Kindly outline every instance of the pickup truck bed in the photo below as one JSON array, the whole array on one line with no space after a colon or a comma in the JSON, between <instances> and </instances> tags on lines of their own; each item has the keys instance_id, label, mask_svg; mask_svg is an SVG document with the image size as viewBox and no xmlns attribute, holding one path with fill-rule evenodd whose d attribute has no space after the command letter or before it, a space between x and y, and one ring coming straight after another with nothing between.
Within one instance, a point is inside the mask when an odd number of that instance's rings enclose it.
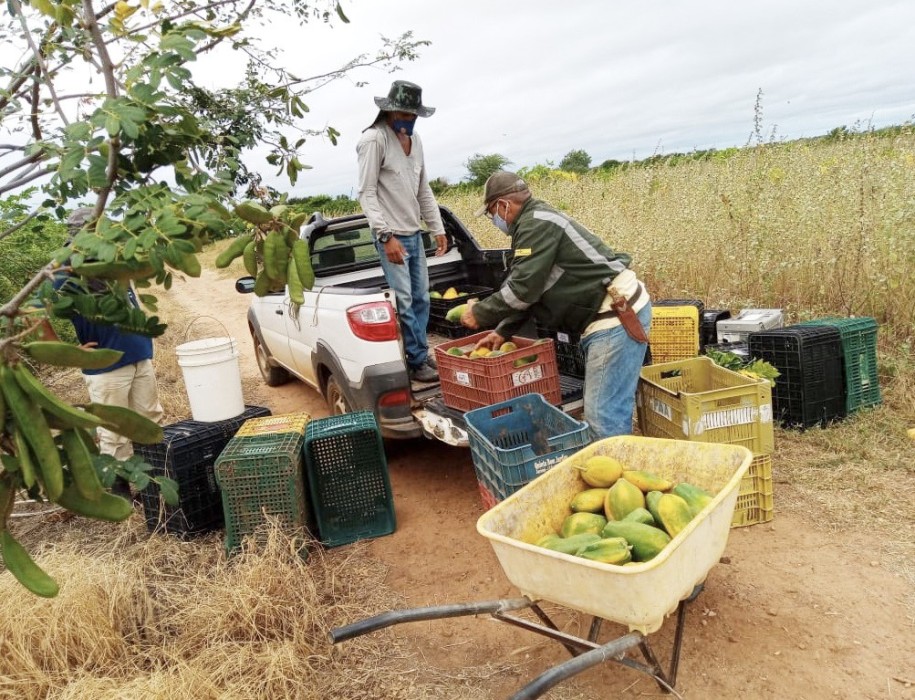
<instances>
[{"instance_id":1,"label":"pickup truck bed","mask_svg":"<svg viewBox=\"0 0 915 700\"><path fill-rule=\"evenodd\" d=\"M411 383L404 358L394 297L385 280L369 226L362 214L329 220L314 214L300 234L309 243L316 280L313 289L305 293L305 304L293 305L286 292L252 298L247 318L260 369L266 383L274 387L295 376L322 394L334 414L365 409L374 411L385 438L430 437L461 447L467 444L463 413L445 406L438 383ZM434 243L427 236L426 247L431 288L439 288L498 287L506 274L512 254L511 249L483 249L449 209L440 208L449 240L448 251L442 257L433 257ZM582 410L582 381L572 377L562 377L562 409L571 413ZM253 279L249 277L237 281L236 290L245 293L253 291ZM430 348L451 339L432 331L429 335ZM534 338L538 336L532 324L518 335Z\"/></svg>"}]
</instances>

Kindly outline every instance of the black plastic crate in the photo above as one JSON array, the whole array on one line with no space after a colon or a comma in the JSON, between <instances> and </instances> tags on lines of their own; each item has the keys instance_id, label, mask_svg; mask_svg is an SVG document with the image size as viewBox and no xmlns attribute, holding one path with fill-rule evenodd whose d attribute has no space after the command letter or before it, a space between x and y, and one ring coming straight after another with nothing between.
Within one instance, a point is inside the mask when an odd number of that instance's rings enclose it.
<instances>
[{"instance_id":1,"label":"black plastic crate","mask_svg":"<svg viewBox=\"0 0 915 700\"><path fill-rule=\"evenodd\" d=\"M537 335L541 338L550 338L554 340L558 368L561 375L569 376L579 379L583 379L585 375L586 358L580 343L580 335L558 331L537 324Z\"/></svg>"},{"instance_id":2,"label":"black plastic crate","mask_svg":"<svg viewBox=\"0 0 915 700\"><path fill-rule=\"evenodd\" d=\"M381 536L394 532L396 525L393 497L381 435L373 413L368 410L324 418L314 419L307 425L303 449L309 496L320 540L327 547L343 545L362 539Z\"/></svg>"},{"instance_id":3,"label":"black plastic crate","mask_svg":"<svg viewBox=\"0 0 915 700\"><path fill-rule=\"evenodd\" d=\"M708 345L713 345L717 343L717 325L718 321L732 318L730 310L714 309L707 309L700 312L700 349Z\"/></svg>"},{"instance_id":4,"label":"black plastic crate","mask_svg":"<svg viewBox=\"0 0 915 700\"><path fill-rule=\"evenodd\" d=\"M267 407L249 406L238 416L218 422L205 422L185 420L163 427L163 441L152 445L134 444L135 453L151 465L153 475L169 477L178 483L178 506L169 506L162 498L157 484L153 482L139 492L149 532L159 530L182 537L205 533L223 527L223 513L219 490L214 477L214 464L222 451L243 423L250 418L271 415Z\"/></svg>"},{"instance_id":5,"label":"black plastic crate","mask_svg":"<svg viewBox=\"0 0 915 700\"><path fill-rule=\"evenodd\" d=\"M658 300L652 300L652 306L663 306L667 307L674 306L695 306L697 309L701 318L704 311L704 302L696 299L662 299Z\"/></svg>"},{"instance_id":6,"label":"black plastic crate","mask_svg":"<svg viewBox=\"0 0 915 700\"><path fill-rule=\"evenodd\" d=\"M427 328L428 332L437 334L452 339L464 337L479 332L466 327L458 323L454 323L440 319L436 319L430 316Z\"/></svg>"},{"instance_id":7,"label":"black plastic crate","mask_svg":"<svg viewBox=\"0 0 915 700\"><path fill-rule=\"evenodd\" d=\"M457 306L465 303L472 298L481 300L491 295L494 290L490 287L456 283L445 283L432 287L435 292L444 293L452 286L461 294L453 299L430 298L430 318L444 321L447 312Z\"/></svg>"},{"instance_id":8,"label":"black plastic crate","mask_svg":"<svg viewBox=\"0 0 915 700\"><path fill-rule=\"evenodd\" d=\"M748 338L750 356L769 362L780 372L772 391L772 397L774 418L784 426L804 428L824 424L846 416L842 345L839 331L832 326L795 326L751 332Z\"/></svg>"}]
</instances>

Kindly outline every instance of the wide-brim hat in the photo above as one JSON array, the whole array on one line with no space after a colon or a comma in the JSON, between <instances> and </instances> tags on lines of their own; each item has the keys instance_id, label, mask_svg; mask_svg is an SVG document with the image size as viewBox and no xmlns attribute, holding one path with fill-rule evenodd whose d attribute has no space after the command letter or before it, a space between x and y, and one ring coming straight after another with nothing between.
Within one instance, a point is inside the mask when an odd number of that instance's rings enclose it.
<instances>
[{"instance_id":1,"label":"wide-brim hat","mask_svg":"<svg viewBox=\"0 0 915 700\"><path fill-rule=\"evenodd\" d=\"M515 173L507 171L497 171L488 177L484 186L484 204L474 212L474 216L478 217L483 215L494 201L500 197L513 193L530 191L527 183L519 176Z\"/></svg>"},{"instance_id":2,"label":"wide-brim hat","mask_svg":"<svg viewBox=\"0 0 915 700\"><path fill-rule=\"evenodd\" d=\"M393 82L387 97L375 97L374 100L379 109L386 112L397 111L411 113L421 117L429 117L435 112L435 108L424 106L422 102L422 89L416 84L406 81L397 80Z\"/></svg>"}]
</instances>

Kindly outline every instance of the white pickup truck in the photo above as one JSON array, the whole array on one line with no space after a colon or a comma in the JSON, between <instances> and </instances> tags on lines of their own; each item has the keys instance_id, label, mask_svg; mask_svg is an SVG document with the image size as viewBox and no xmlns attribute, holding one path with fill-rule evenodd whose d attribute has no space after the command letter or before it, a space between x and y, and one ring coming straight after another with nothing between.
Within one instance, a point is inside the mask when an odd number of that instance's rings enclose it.
<instances>
[{"instance_id":1,"label":"white pickup truck","mask_svg":"<svg viewBox=\"0 0 915 700\"><path fill-rule=\"evenodd\" d=\"M445 406L439 385L409 381L393 292L387 287L368 222L362 214L327 220L314 213L300 234L309 242L316 281L297 310L290 302L288 292L252 298L247 317L259 368L267 386L278 386L295 376L323 395L333 415L360 410L373 410L383 435L388 438L431 437L459 447L468 445L463 412ZM449 243L445 255L433 258L435 243L427 236L426 244L430 284L433 289L477 287L496 290L508 271L511 249L483 249L449 209L440 207ZM562 410L575 413L582 407L582 381L578 377L562 375ZM242 293L253 292L254 279L246 276L238 280L235 288ZM437 333L430 323L429 348L452 338ZM521 336L538 337L533 324Z\"/></svg>"}]
</instances>

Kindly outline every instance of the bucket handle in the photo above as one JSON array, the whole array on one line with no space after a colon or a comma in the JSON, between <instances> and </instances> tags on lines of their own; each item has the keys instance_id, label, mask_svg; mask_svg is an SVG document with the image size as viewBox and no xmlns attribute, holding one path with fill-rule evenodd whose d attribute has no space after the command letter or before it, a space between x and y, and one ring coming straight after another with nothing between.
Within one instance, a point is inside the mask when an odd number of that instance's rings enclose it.
<instances>
[{"instance_id":1,"label":"bucket handle","mask_svg":"<svg viewBox=\"0 0 915 700\"><path fill-rule=\"evenodd\" d=\"M189 332L192 326L199 320L203 318L207 318L216 321L222 328L225 332L225 336L228 338L232 338L226 326L217 318L210 315L199 315L192 320L187 326L184 333L184 340L187 341Z\"/></svg>"}]
</instances>

